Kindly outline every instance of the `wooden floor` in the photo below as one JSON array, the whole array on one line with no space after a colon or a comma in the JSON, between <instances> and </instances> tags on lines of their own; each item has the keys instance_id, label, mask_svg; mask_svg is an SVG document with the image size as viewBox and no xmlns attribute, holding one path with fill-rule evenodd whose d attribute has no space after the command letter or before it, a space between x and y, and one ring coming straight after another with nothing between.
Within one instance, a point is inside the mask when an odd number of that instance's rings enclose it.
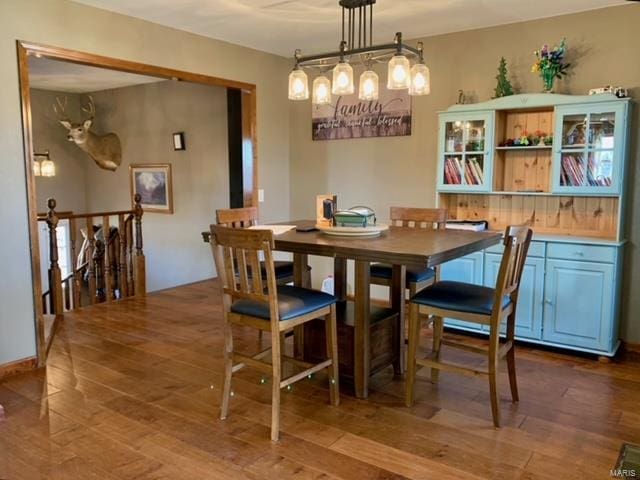
<instances>
[{"instance_id":1,"label":"wooden floor","mask_svg":"<svg viewBox=\"0 0 640 480\"><path fill-rule=\"evenodd\" d=\"M283 396L281 441L274 445L269 438L271 384L262 384L260 375L245 369L236 375L229 419L217 420L221 379L221 312L215 283L205 282L115 304L92 307L67 316L56 334L46 370L0 382L0 402L6 409L6 418L0 421L0 478L12 480L46 478L73 479L335 479L608 479L622 441L640 443L640 361L630 358L606 365L590 359L520 347L517 351L521 402L512 406L505 372L500 378L504 427L498 431L492 427L487 386L483 380L443 373L438 387L427 382L428 372L420 370L415 405L411 410L403 406L404 381L393 379L391 368L374 377L369 400L357 400L343 392L340 408L329 407L327 383L322 375L300 382ZM239 347L259 349L255 331L240 331Z\"/></svg>"}]
</instances>

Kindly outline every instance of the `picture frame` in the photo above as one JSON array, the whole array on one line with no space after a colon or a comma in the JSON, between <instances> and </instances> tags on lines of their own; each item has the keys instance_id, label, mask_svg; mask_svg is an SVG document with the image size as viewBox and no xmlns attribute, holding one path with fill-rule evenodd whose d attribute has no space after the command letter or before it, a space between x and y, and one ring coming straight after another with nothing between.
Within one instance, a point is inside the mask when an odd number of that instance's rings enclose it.
<instances>
[{"instance_id":1,"label":"picture frame","mask_svg":"<svg viewBox=\"0 0 640 480\"><path fill-rule=\"evenodd\" d=\"M142 198L141 204L145 212L149 212L169 214L173 214L174 210L173 205L172 177L171 164L132 164L129 166L130 178L130 189L132 206L136 205L134 199L136 194L140 194Z\"/></svg>"}]
</instances>

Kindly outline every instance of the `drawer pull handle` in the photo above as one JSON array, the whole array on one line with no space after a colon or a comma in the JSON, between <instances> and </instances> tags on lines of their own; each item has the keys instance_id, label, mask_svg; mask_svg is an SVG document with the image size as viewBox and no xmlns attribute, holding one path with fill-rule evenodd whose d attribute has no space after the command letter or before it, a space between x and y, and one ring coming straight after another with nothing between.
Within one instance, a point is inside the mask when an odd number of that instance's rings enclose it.
<instances>
[{"instance_id":1,"label":"drawer pull handle","mask_svg":"<svg viewBox=\"0 0 640 480\"><path fill-rule=\"evenodd\" d=\"M553 304L552 300L551 300L547 298L547 299L544 300L544 303L549 305L553 305Z\"/></svg>"},{"instance_id":2,"label":"drawer pull handle","mask_svg":"<svg viewBox=\"0 0 640 480\"><path fill-rule=\"evenodd\" d=\"M584 252L580 251L575 251L574 255L575 254L577 256L584 257Z\"/></svg>"}]
</instances>

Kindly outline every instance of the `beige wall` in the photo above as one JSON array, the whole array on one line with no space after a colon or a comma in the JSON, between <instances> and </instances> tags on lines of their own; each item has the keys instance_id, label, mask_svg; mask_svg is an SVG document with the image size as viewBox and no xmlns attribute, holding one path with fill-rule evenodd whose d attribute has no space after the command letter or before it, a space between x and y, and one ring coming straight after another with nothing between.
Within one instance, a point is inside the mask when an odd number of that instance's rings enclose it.
<instances>
[{"instance_id":1,"label":"beige wall","mask_svg":"<svg viewBox=\"0 0 640 480\"><path fill-rule=\"evenodd\" d=\"M229 207L229 185L227 135L227 101L225 88L181 82L164 81L156 83L92 93L98 113L94 131L102 133L115 132L121 140L123 158L121 166L114 172L99 169L91 160L87 170L87 211L103 211L127 209L131 207L129 169L129 164L169 163L172 167L174 213L170 215L146 212L143 218L144 247L147 264L147 289L151 291L210 278L215 275L210 249L203 243L199 233L207 228L213 222L215 209ZM172 133L184 131L186 151L173 151Z\"/></svg>"},{"instance_id":2,"label":"beige wall","mask_svg":"<svg viewBox=\"0 0 640 480\"><path fill-rule=\"evenodd\" d=\"M3 242L0 257L3 273L0 277L0 364L35 355L35 337L26 194L16 46L16 40L20 39L145 63L163 66L257 84L258 96L258 127L259 183L266 190L261 212L263 222L289 215L289 139L287 130L289 111L284 82L289 66L285 59L256 51L63 0L26 0L16 1L0 0L0 138L3 151L0 163L0 220Z\"/></svg>"},{"instance_id":3,"label":"beige wall","mask_svg":"<svg viewBox=\"0 0 640 480\"><path fill-rule=\"evenodd\" d=\"M425 58L431 69L432 95L413 100L413 136L405 137L312 142L311 137L311 102L291 102L290 129L291 155L291 196L292 218L312 217L314 213L314 195L324 193L336 193L342 206L347 207L354 204L371 205L384 219L390 205L433 206L435 201L437 149L437 112L456 102L458 89L462 89L479 102L492 97L500 56L506 58L513 83L520 92L537 92L541 90L541 81L529 71L533 58L532 52L542 44L558 42L563 36L567 38L572 62L571 76L558 83L560 93L584 94L591 88L609 84L627 86L637 100L640 96L640 66L637 49L640 44L640 5L635 4L541 20L425 38ZM630 190L627 203L628 230L627 267L625 271L622 336L630 342L640 342L640 296L630 294L640 290L640 223L637 219L640 207L638 132L638 107L633 120L632 153L628 176ZM315 271L325 272L321 264Z\"/></svg>"}]
</instances>

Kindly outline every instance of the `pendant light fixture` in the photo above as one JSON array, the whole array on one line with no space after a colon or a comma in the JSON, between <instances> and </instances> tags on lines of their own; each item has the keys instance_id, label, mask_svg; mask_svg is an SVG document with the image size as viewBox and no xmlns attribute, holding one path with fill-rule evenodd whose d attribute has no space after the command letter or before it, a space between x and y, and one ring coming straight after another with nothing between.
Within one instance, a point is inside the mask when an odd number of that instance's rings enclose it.
<instances>
[{"instance_id":1,"label":"pendant light fixture","mask_svg":"<svg viewBox=\"0 0 640 480\"><path fill-rule=\"evenodd\" d=\"M379 96L379 80L378 76L375 72L371 70L366 70L360 77L358 95L358 99L365 101L373 101L378 100Z\"/></svg>"},{"instance_id":2,"label":"pendant light fixture","mask_svg":"<svg viewBox=\"0 0 640 480\"><path fill-rule=\"evenodd\" d=\"M344 58L344 52L346 48L346 42L341 42L340 48L341 54L339 63L333 68L333 76L332 93L335 95L348 95L353 94L355 90L354 85L353 69L349 63Z\"/></svg>"},{"instance_id":3,"label":"pendant light fixture","mask_svg":"<svg viewBox=\"0 0 640 480\"><path fill-rule=\"evenodd\" d=\"M353 66L357 64L368 65L360 77L358 99L369 100L377 99L379 94L379 78L369 64L373 62L388 62L387 89L392 90L409 90L410 95L427 95L430 89L429 71L423 60L423 50L421 42L416 48L403 43L401 32L396 33L393 43L373 45L373 6L377 0L338 0L339 5L342 9L342 38L338 51L302 57L299 49L295 51L296 65L289 77L289 99L300 100L308 98L307 78L302 69L317 68L326 71L327 65L335 65L332 73L331 92L335 95L349 95L355 92ZM327 99L323 92L329 80L322 76L314 80L313 95L313 104L322 104ZM419 60L412 69L410 60L417 57Z\"/></svg>"},{"instance_id":4,"label":"pendant light fixture","mask_svg":"<svg viewBox=\"0 0 640 480\"><path fill-rule=\"evenodd\" d=\"M326 76L322 75L314 80L312 89L313 95L312 103L316 105L325 105L330 104L332 99L331 93L331 82Z\"/></svg>"},{"instance_id":5,"label":"pendant light fixture","mask_svg":"<svg viewBox=\"0 0 640 480\"><path fill-rule=\"evenodd\" d=\"M299 51L296 51L296 65L289 75L288 99L293 100L305 100L309 98L308 79L307 75L300 67L298 63Z\"/></svg>"},{"instance_id":6,"label":"pendant light fixture","mask_svg":"<svg viewBox=\"0 0 640 480\"><path fill-rule=\"evenodd\" d=\"M411 69L410 80L409 94L414 96L421 95L428 95L430 92L430 73L429 69L425 64L422 57L422 52L421 54L419 62L413 65Z\"/></svg>"}]
</instances>

